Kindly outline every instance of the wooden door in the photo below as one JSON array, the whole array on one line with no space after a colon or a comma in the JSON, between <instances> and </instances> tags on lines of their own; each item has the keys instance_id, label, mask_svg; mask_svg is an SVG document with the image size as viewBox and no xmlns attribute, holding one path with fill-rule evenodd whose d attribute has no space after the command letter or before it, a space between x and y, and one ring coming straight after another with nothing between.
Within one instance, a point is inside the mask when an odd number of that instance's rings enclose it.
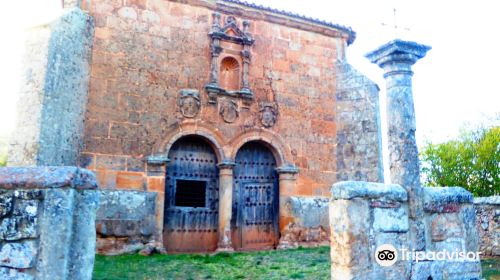
<instances>
[{"instance_id":1,"label":"wooden door","mask_svg":"<svg viewBox=\"0 0 500 280\"><path fill-rule=\"evenodd\" d=\"M238 152L236 158L236 164L234 172L233 209L232 224L233 232L232 236L234 245L238 250L247 250L270 249L275 247L279 239L278 224L279 209L278 196L278 176L275 170L276 166L276 162L274 157L270 150L258 142L249 142L242 147Z\"/></svg>"},{"instance_id":2,"label":"wooden door","mask_svg":"<svg viewBox=\"0 0 500 280\"><path fill-rule=\"evenodd\" d=\"M218 177L217 160L214 152L210 145L200 138L191 136L182 138L173 145L169 153L170 162L167 166L165 198L164 231L164 243L168 252L205 252L215 250L217 245L218 213Z\"/></svg>"}]
</instances>

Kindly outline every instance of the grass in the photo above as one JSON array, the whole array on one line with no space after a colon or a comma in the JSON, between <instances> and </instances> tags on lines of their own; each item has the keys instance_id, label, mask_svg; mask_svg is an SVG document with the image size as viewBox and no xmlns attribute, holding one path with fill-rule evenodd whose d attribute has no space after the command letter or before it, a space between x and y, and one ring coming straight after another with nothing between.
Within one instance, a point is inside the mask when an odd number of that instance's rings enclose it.
<instances>
[{"instance_id":1,"label":"grass","mask_svg":"<svg viewBox=\"0 0 500 280\"><path fill-rule=\"evenodd\" d=\"M293 250L286 250L240 253L222 253L214 255L190 255L186 254L170 255L156 255L148 257L137 255L107 256L96 256L93 279L100 279L200 279L329 279L330 271L328 246L318 248L301 248Z\"/></svg>"},{"instance_id":2,"label":"grass","mask_svg":"<svg viewBox=\"0 0 500 280\"><path fill-rule=\"evenodd\" d=\"M492 280L500 280L500 258L493 258L489 259L484 259L481 261L483 276L485 279Z\"/></svg>"},{"instance_id":3,"label":"grass","mask_svg":"<svg viewBox=\"0 0 500 280\"><path fill-rule=\"evenodd\" d=\"M93 280L104 279L108 280L123 279L145 280L156 279L244 279L313 279L317 280L330 279L329 247L319 247L317 248L302 248L291 250L239 253L222 253L214 255L203 255L199 254L191 255L186 254L170 255L157 255L146 257L138 255L106 256L96 256ZM500 258L482 260L483 277L489 280L500 280Z\"/></svg>"}]
</instances>

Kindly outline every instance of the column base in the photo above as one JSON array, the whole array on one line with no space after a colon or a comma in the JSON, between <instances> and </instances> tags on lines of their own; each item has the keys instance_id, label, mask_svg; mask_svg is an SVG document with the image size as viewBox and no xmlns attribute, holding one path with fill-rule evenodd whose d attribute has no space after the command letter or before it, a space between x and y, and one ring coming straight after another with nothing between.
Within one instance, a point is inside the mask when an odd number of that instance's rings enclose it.
<instances>
[{"instance_id":1,"label":"column base","mask_svg":"<svg viewBox=\"0 0 500 280\"><path fill-rule=\"evenodd\" d=\"M218 245L218 246L215 252L218 253L224 252L228 253L235 252L234 248L230 245Z\"/></svg>"},{"instance_id":2,"label":"column base","mask_svg":"<svg viewBox=\"0 0 500 280\"><path fill-rule=\"evenodd\" d=\"M280 239L279 243L278 244L277 249L294 249L299 247L298 242L288 241L289 240Z\"/></svg>"}]
</instances>

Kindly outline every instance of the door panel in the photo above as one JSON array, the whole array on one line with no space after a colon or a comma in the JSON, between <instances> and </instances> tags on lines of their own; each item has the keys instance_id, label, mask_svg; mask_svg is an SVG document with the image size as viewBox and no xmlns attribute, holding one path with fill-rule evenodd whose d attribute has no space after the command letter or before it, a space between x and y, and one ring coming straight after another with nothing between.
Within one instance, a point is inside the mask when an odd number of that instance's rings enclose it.
<instances>
[{"instance_id":1,"label":"door panel","mask_svg":"<svg viewBox=\"0 0 500 280\"><path fill-rule=\"evenodd\" d=\"M276 166L276 162L273 155L266 147L259 143L255 142L251 142L244 145L237 154L234 174L233 213L232 220L233 236L233 243L236 248L242 250L252 250L273 248L277 244L278 238L278 178L275 170Z\"/></svg>"},{"instance_id":2,"label":"door panel","mask_svg":"<svg viewBox=\"0 0 500 280\"><path fill-rule=\"evenodd\" d=\"M164 231L164 243L168 252L203 252L212 251L216 249L218 235L217 231L218 225L218 173L216 156L211 147L202 139L195 137L183 137L173 145L169 153L170 162L167 167L165 198ZM201 200L204 193L205 201ZM176 197L177 187L179 190Z\"/></svg>"}]
</instances>

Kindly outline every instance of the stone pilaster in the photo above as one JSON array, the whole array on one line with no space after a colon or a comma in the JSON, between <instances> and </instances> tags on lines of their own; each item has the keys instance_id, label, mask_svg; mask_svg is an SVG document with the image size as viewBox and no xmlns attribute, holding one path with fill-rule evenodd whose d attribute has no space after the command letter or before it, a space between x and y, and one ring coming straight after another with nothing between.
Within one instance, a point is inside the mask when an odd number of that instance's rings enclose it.
<instances>
[{"instance_id":1,"label":"stone pilaster","mask_svg":"<svg viewBox=\"0 0 500 280\"><path fill-rule=\"evenodd\" d=\"M386 81L388 137L389 149L389 163L392 183L399 184L407 189L409 197L410 219L412 246L415 250L425 250L425 240L424 227L422 221L423 212L422 207L422 189L420 183L418 152L415 137L416 126L414 104L412 90L412 65L425 56L430 47L412 42L396 39L380 47L366 56L371 62L376 64L384 70L384 77Z\"/></svg>"},{"instance_id":2,"label":"stone pilaster","mask_svg":"<svg viewBox=\"0 0 500 280\"><path fill-rule=\"evenodd\" d=\"M231 227L232 205L233 183L233 170L235 163L231 161L223 161L218 165L219 169L219 226L218 230L219 234L219 238L217 246L217 251L220 252L221 251L228 252L234 251L232 244L231 237Z\"/></svg>"},{"instance_id":3,"label":"stone pilaster","mask_svg":"<svg viewBox=\"0 0 500 280\"><path fill-rule=\"evenodd\" d=\"M298 171L297 167L293 166L283 166L276 169L279 175L279 229L281 233L282 233L289 223L290 223L294 220L293 215L290 211L289 207L287 207L286 198L292 195L295 188L296 182L296 175ZM293 247L288 241L281 238L278 247L281 248L288 248ZM284 235L281 236L284 237Z\"/></svg>"},{"instance_id":4,"label":"stone pilaster","mask_svg":"<svg viewBox=\"0 0 500 280\"><path fill-rule=\"evenodd\" d=\"M166 252L163 240L164 214L165 192L165 177L167 168L170 161L167 155L158 154L146 157L146 173L148 178L147 181L148 182L147 187L148 191L157 192L155 213L156 221L155 220L156 227L153 238L145 249L141 250L140 254L146 254L147 250L151 250L153 248L158 252L162 253L166 253Z\"/></svg>"}]
</instances>

